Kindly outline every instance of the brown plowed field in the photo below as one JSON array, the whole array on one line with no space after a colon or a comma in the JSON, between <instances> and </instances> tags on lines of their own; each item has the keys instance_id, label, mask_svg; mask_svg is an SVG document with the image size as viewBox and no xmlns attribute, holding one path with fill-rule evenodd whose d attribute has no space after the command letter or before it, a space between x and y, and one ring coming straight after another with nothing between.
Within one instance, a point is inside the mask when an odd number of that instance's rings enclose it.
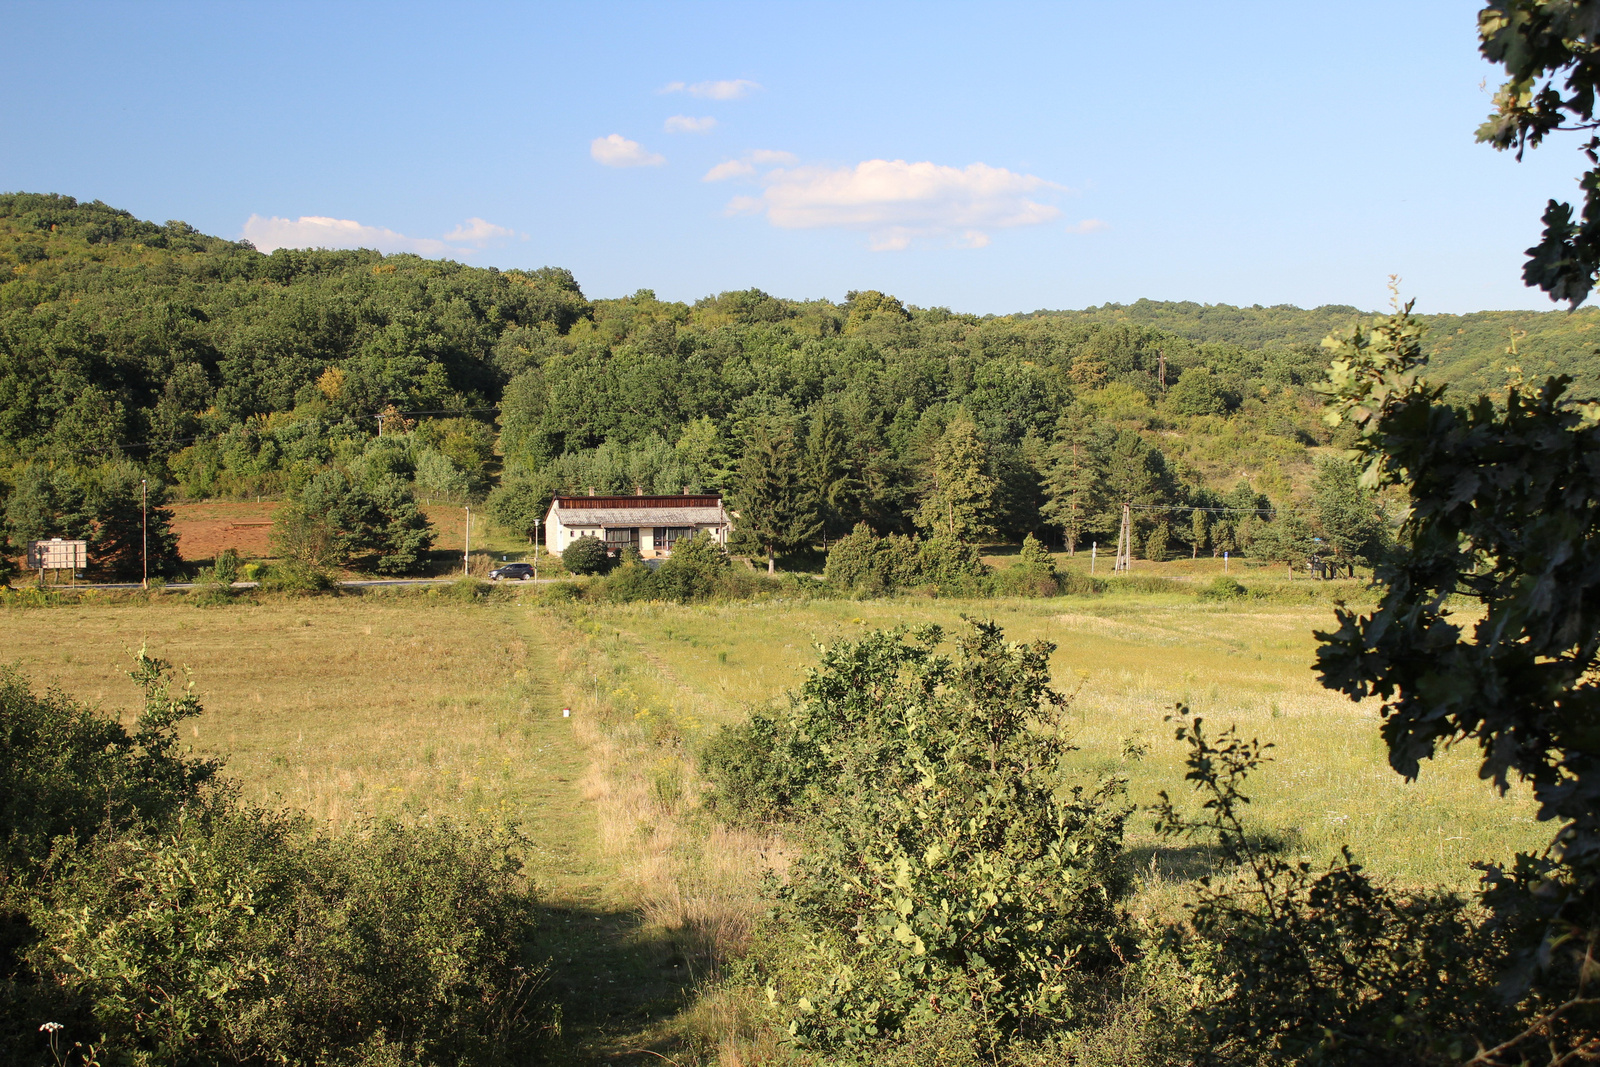
<instances>
[{"instance_id":1,"label":"brown plowed field","mask_svg":"<svg viewBox=\"0 0 1600 1067\"><path fill-rule=\"evenodd\" d=\"M276 502L199 502L169 504L174 516L173 527L179 537L179 552L185 561L212 561L222 549L232 548L244 559L266 557L269 553L268 540L273 512L281 505Z\"/></svg>"}]
</instances>

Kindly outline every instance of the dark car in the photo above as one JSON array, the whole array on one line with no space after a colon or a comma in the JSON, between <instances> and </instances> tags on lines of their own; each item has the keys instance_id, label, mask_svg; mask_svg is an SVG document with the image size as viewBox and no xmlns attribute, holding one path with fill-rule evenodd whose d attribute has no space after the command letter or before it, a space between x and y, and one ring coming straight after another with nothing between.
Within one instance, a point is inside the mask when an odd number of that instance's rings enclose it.
<instances>
[{"instance_id":1,"label":"dark car","mask_svg":"<svg viewBox=\"0 0 1600 1067\"><path fill-rule=\"evenodd\" d=\"M497 569L491 571L489 575L491 580L527 580L534 577L534 569L533 564L522 562L508 563Z\"/></svg>"}]
</instances>

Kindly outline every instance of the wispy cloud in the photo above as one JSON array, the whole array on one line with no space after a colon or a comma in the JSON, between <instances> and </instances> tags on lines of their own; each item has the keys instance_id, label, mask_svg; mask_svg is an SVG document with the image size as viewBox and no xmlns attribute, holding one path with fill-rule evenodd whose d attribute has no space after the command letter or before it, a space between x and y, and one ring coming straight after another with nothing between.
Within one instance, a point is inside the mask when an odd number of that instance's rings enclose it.
<instances>
[{"instance_id":1,"label":"wispy cloud","mask_svg":"<svg viewBox=\"0 0 1600 1067\"><path fill-rule=\"evenodd\" d=\"M680 81L671 82L658 91L663 94L684 93L699 98L725 101L741 99L763 88L759 83L746 79L706 81L691 84Z\"/></svg>"},{"instance_id":2,"label":"wispy cloud","mask_svg":"<svg viewBox=\"0 0 1600 1067\"><path fill-rule=\"evenodd\" d=\"M725 161L711 168L703 177L703 181L712 182L752 176L756 174L758 166L779 166L797 163L797 157L791 152L773 150L757 149L746 153L740 158Z\"/></svg>"},{"instance_id":3,"label":"wispy cloud","mask_svg":"<svg viewBox=\"0 0 1600 1067\"><path fill-rule=\"evenodd\" d=\"M976 248L989 244L991 230L1043 224L1059 218L1060 209L1041 200L1066 189L1041 177L977 163L961 168L925 162L875 159L844 167L781 167L769 171L759 179L765 187L760 197L737 197L727 205L729 214L764 214L772 225L788 229L834 228L865 232L873 250L901 250L919 239L944 240L961 247ZM750 171L730 171L722 177L748 176Z\"/></svg>"},{"instance_id":4,"label":"wispy cloud","mask_svg":"<svg viewBox=\"0 0 1600 1067\"><path fill-rule=\"evenodd\" d=\"M719 124L714 117L695 117L680 115L676 115L665 119L664 130L669 133L685 133L702 134L711 132Z\"/></svg>"},{"instance_id":5,"label":"wispy cloud","mask_svg":"<svg viewBox=\"0 0 1600 1067\"><path fill-rule=\"evenodd\" d=\"M483 244L516 236L516 232L508 228L499 226L477 217L471 217L444 236L444 240L449 241Z\"/></svg>"},{"instance_id":6,"label":"wispy cloud","mask_svg":"<svg viewBox=\"0 0 1600 1067\"><path fill-rule=\"evenodd\" d=\"M1110 228L1109 224L1102 220L1092 218L1083 220L1075 224L1067 226L1067 232L1081 234L1088 234L1103 231Z\"/></svg>"},{"instance_id":7,"label":"wispy cloud","mask_svg":"<svg viewBox=\"0 0 1600 1067\"><path fill-rule=\"evenodd\" d=\"M756 168L750 162L743 160L728 160L714 166L703 176L702 180L708 182L724 181L736 178L752 176L756 173Z\"/></svg>"},{"instance_id":8,"label":"wispy cloud","mask_svg":"<svg viewBox=\"0 0 1600 1067\"><path fill-rule=\"evenodd\" d=\"M640 144L614 133L605 137L596 138L591 142L590 153L593 159L605 166L621 168L645 166L659 166L666 162L665 157L648 151Z\"/></svg>"},{"instance_id":9,"label":"wispy cloud","mask_svg":"<svg viewBox=\"0 0 1600 1067\"><path fill-rule=\"evenodd\" d=\"M317 216L290 218L252 214L242 228L242 236L265 253L280 248L373 248L385 253L407 252L430 257L471 255L501 241L525 235L476 217L469 218L441 238L411 237L383 227L366 225L354 220Z\"/></svg>"}]
</instances>

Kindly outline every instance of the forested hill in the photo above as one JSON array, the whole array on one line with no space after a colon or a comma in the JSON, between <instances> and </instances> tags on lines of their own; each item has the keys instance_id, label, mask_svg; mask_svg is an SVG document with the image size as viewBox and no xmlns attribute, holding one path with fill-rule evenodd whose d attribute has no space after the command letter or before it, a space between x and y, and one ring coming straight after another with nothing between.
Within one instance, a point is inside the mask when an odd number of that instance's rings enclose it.
<instances>
[{"instance_id":1,"label":"forested hill","mask_svg":"<svg viewBox=\"0 0 1600 1067\"><path fill-rule=\"evenodd\" d=\"M986 494L973 530L1011 537L1058 522L1067 491L1086 534L1115 522L1112 499L1190 506L1227 497L1244 508L1306 494L1318 448L1333 444L1312 387L1324 374L1320 336L1365 317L1351 308L1252 308L1148 303L993 318L911 306L878 291L850 293L844 302L786 300L755 290L722 293L691 303L660 301L647 289L619 299L589 299L566 269L499 270L371 251L259 251L171 222L157 226L105 205L52 195L0 194L0 490L10 542L93 527L87 501L111 498L148 476L182 496L328 493L389 514L411 493L460 498L516 487L531 514L554 489L742 489L754 462L804 497L796 522L835 537L863 518L879 530L920 530L943 456L959 451L982 469ZM1434 377L1474 387L1500 387L1514 330L1525 374L1561 369L1600 393L1600 362L1587 348L1598 311L1433 316ZM1141 536L1183 542L1154 515Z\"/></svg>"},{"instance_id":2,"label":"forested hill","mask_svg":"<svg viewBox=\"0 0 1600 1067\"><path fill-rule=\"evenodd\" d=\"M1517 365L1529 379L1562 373L1574 376L1579 390L1590 396L1600 392L1600 308L1588 307L1575 311L1485 311L1466 314L1426 314L1419 301L1420 318L1429 324L1427 342L1432 364L1430 377L1459 391L1491 391L1505 387L1507 365ZM1332 332L1347 330L1352 322L1369 320L1377 314L1345 305L1325 305L1308 310L1289 305L1240 307L1142 299L1131 304L1107 304L1080 310L1042 310L1014 317L1018 319L1046 318L1089 323L1122 323L1157 329L1200 343L1213 343L1255 348L1318 343Z\"/></svg>"}]
</instances>

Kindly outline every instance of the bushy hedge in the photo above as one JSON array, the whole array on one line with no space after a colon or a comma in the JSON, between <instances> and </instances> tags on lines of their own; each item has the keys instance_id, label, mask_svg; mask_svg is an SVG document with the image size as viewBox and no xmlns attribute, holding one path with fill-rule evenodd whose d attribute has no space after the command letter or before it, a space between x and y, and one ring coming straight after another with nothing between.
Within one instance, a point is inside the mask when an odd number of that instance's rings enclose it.
<instances>
[{"instance_id":1,"label":"bushy hedge","mask_svg":"<svg viewBox=\"0 0 1600 1067\"><path fill-rule=\"evenodd\" d=\"M894 534L880 538L863 522L832 546L828 554L825 575L828 582L840 589L870 595L890 594L897 590L936 585L943 591L981 593L990 569L978 558L976 547L947 537L936 537L924 540Z\"/></svg>"}]
</instances>

